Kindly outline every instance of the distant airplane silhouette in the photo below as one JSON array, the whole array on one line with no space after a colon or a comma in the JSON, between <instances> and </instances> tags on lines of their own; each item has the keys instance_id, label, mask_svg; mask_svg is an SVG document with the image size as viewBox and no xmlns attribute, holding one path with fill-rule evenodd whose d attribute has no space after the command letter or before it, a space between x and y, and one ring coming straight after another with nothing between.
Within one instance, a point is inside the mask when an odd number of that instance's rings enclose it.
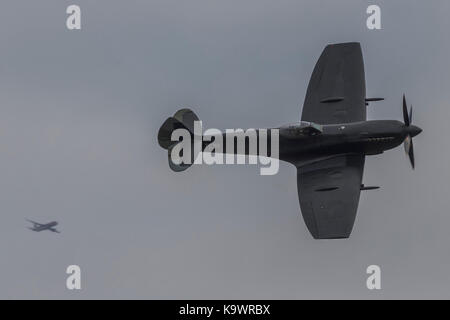
<instances>
[{"instance_id":1,"label":"distant airplane silhouette","mask_svg":"<svg viewBox=\"0 0 450 320\"><path fill-rule=\"evenodd\" d=\"M61 232L57 230L53 227L55 227L58 225L58 222L54 221L50 222L46 224L41 224L31 220L25 219L29 222L33 224L33 227L29 227L30 230L37 232L48 230L56 233L60 233Z\"/></svg>"}]
</instances>

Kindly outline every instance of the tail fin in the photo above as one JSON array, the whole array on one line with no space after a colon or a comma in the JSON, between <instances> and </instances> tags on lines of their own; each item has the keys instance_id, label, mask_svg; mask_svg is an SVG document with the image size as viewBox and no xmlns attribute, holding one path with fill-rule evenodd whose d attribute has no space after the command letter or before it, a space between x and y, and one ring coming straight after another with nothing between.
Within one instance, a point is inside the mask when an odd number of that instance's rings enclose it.
<instances>
[{"instance_id":1,"label":"tail fin","mask_svg":"<svg viewBox=\"0 0 450 320\"><path fill-rule=\"evenodd\" d=\"M182 128L186 129L190 131L193 136L194 132L194 121L198 121L199 119L193 111L189 109L181 109L176 112L173 117L169 117L163 124L160 128L158 134L158 142L162 148L167 149L177 143L177 141L172 141L171 138L172 132L177 129Z\"/></svg>"},{"instance_id":2,"label":"tail fin","mask_svg":"<svg viewBox=\"0 0 450 320\"><path fill-rule=\"evenodd\" d=\"M194 131L194 121L198 121L199 119L193 111L189 109L181 109L176 112L173 117L169 117L163 124L160 128L158 134L158 139L159 145L163 148L168 150L168 155L169 165L172 170L177 172L184 171L192 165L192 162L189 164L182 163L178 164L173 163L171 156L171 152L175 145L179 143L178 141L172 141L171 138L173 131L180 128L187 129L191 134L192 141L193 143Z\"/></svg>"}]
</instances>

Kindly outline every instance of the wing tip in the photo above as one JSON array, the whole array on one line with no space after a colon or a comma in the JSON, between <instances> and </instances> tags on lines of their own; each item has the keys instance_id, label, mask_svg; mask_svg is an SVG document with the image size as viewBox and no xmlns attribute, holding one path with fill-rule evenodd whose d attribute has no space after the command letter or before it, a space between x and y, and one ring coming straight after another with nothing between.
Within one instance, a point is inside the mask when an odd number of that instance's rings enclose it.
<instances>
[{"instance_id":1,"label":"wing tip","mask_svg":"<svg viewBox=\"0 0 450 320\"><path fill-rule=\"evenodd\" d=\"M316 235L312 234L312 235L315 240L341 240L348 239L350 236L350 234L348 235L328 236L324 236Z\"/></svg>"}]
</instances>

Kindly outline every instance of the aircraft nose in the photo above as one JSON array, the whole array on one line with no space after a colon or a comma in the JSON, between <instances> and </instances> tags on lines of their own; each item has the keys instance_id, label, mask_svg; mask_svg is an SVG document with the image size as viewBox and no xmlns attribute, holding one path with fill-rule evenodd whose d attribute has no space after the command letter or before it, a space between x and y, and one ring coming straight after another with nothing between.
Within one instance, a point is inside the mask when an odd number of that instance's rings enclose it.
<instances>
[{"instance_id":1,"label":"aircraft nose","mask_svg":"<svg viewBox=\"0 0 450 320\"><path fill-rule=\"evenodd\" d=\"M408 132L411 137L415 137L416 136L422 132L422 129L416 126L412 125L408 127Z\"/></svg>"}]
</instances>

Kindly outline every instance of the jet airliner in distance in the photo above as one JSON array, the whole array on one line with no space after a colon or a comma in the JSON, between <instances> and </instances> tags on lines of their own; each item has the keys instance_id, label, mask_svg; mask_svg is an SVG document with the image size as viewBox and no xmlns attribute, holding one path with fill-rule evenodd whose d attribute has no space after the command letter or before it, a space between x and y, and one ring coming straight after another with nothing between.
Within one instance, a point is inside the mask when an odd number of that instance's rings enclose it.
<instances>
[{"instance_id":1,"label":"jet airliner in distance","mask_svg":"<svg viewBox=\"0 0 450 320\"><path fill-rule=\"evenodd\" d=\"M307 228L315 239L337 239L349 237L355 221L361 190L374 190L377 186L367 186L362 183L365 156L378 155L403 143L413 169L415 164L412 139L423 131L412 123L412 107L409 111L403 94L403 123L395 120L367 120L366 109L370 102L383 100L383 98L366 98L364 63L360 43L340 43L326 46L314 68L307 90L300 121L268 130L279 129L279 159L292 164L297 167L297 187L301 211ZM158 139L160 146L169 151L169 166L174 171L185 171L191 164L174 164L171 158L171 149L181 141L171 141L171 133L178 128L188 129L193 137L193 122L199 118L189 109L182 109L166 120L159 130ZM234 148L230 153L250 154L247 144L244 153ZM228 139L224 133L223 140ZM256 129L259 141L259 131Z\"/></svg>"},{"instance_id":2,"label":"jet airliner in distance","mask_svg":"<svg viewBox=\"0 0 450 320\"><path fill-rule=\"evenodd\" d=\"M37 232L39 232L47 230L57 233L59 233L61 232L54 228L58 225L58 222L54 221L45 224L41 224L37 222L27 219L25 219L29 222L33 224L33 227L29 227L30 230Z\"/></svg>"}]
</instances>

